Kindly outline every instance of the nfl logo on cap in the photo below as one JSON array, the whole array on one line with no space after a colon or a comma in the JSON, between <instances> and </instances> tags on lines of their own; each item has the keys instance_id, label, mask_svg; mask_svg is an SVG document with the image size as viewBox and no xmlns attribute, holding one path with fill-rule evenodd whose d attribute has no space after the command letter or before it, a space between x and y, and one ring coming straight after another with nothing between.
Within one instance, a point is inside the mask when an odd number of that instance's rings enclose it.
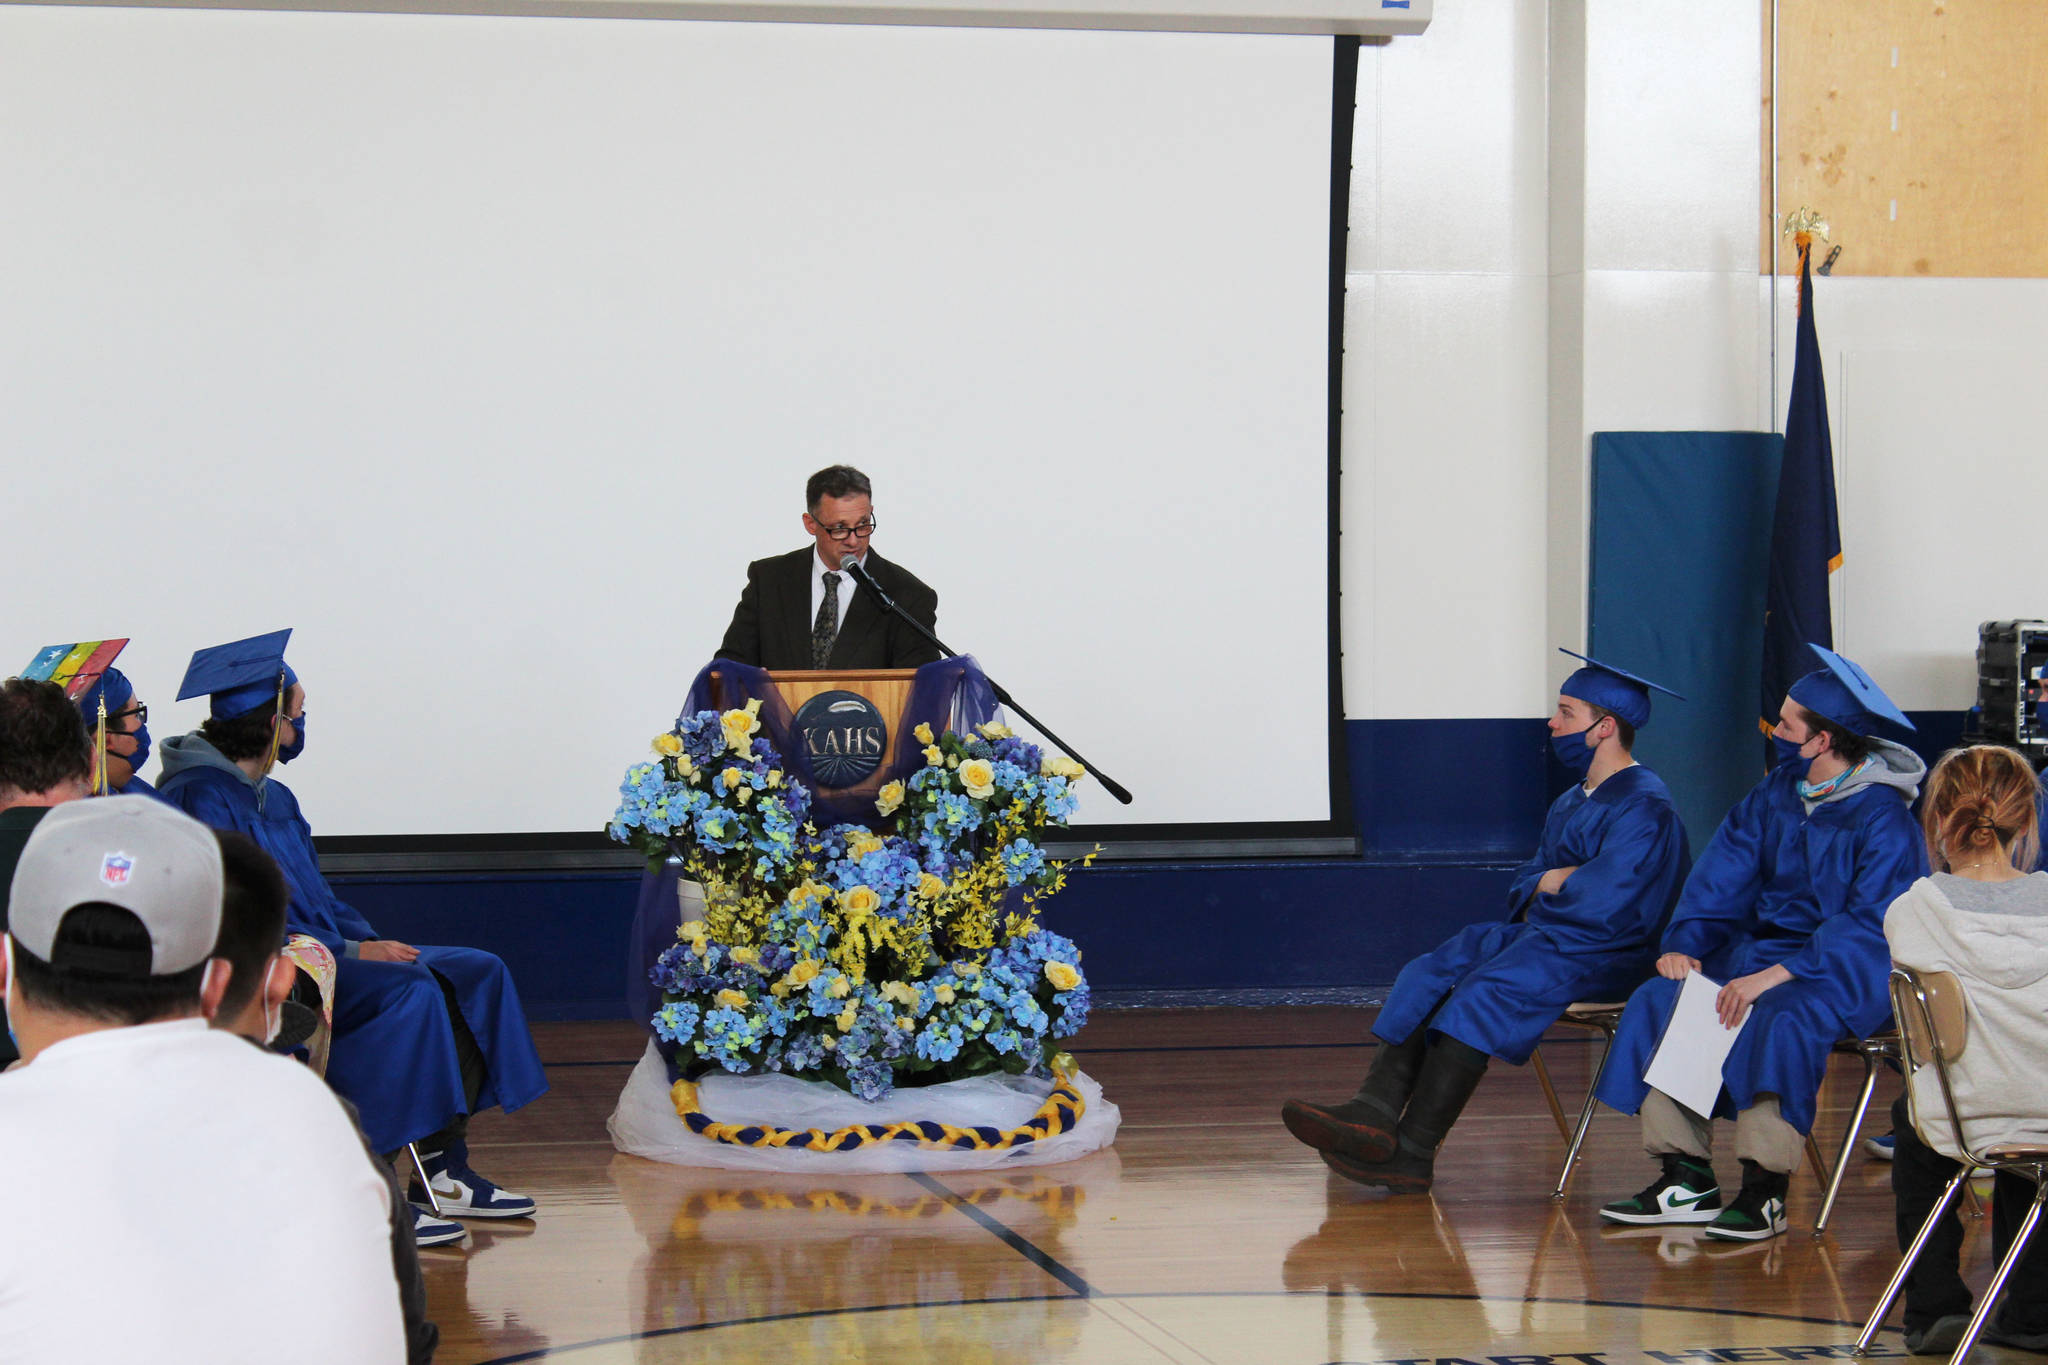
<instances>
[{"instance_id":1,"label":"nfl logo on cap","mask_svg":"<svg viewBox=\"0 0 2048 1365\"><path fill-rule=\"evenodd\" d=\"M134 866L133 860L124 853L117 852L108 854L104 857L100 873L100 880L110 886L122 886L128 882Z\"/></svg>"}]
</instances>

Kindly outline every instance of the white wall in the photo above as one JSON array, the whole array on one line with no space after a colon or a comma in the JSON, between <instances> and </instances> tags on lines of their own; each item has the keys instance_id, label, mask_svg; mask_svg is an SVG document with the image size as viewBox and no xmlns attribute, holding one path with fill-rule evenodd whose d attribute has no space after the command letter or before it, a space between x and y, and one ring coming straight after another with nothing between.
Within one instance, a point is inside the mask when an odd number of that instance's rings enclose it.
<instances>
[{"instance_id":1,"label":"white wall","mask_svg":"<svg viewBox=\"0 0 2048 1365\"><path fill-rule=\"evenodd\" d=\"M1788 399L1794 289L1779 288L1780 392L1770 395L1770 282L1757 276L1762 36L1758 6L1658 0L1463 0L1440 8L1428 33L1364 51L1356 128L1344 424L1345 704L1352 718L1541 716L1568 664L1552 647L1583 641L1586 474L1589 437L1598 430L1771 429ZM1837 640L1911 708L1963 709L1974 699L1974 626L1981 617L2048 615L2048 586L2033 565L2048 465L2033 453L2048 416L2035 379L2048 365L2048 281L1824 279L1819 286L1819 318L1834 422L1846 566L1838 578Z\"/></svg>"}]
</instances>

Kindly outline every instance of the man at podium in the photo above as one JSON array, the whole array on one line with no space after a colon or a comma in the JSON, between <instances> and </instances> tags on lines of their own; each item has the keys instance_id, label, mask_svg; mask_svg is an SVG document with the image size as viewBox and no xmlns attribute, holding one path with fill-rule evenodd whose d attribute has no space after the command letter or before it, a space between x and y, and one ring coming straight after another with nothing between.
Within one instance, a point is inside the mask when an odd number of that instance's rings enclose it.
<instances>
[{"instance_id":1,"label":"man at podium","mask_svg":"<svg viewBox=\"0 0 2048 1365\"><path fill-rule=\"evenodd\" d=\"M884 612L846 573L847 560L856 561L903 610L931 631L936 621L937 593L909 572L871 552L870 541L876 526L869 478L851 466L835 465L814 473L807 482L804 528L814 539L814 546L750 563L746 585L719 650L719 656L771 670L797 670L916 667L939 659L940 652L899 618Z\"/></svg>"}]
</instances>

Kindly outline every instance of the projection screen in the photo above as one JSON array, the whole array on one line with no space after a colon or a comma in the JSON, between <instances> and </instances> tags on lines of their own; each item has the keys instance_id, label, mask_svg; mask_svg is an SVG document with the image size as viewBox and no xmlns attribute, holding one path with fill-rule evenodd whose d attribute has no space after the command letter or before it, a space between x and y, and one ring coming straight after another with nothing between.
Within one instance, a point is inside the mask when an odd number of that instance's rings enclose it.
<instances>
[{"instance_id":1,"label":"projection screen","mask_svg":"<svg viewBox=\"0 0 2048 1365\"><path fill-rule=\"evenodd\" d=\"M193 648L286 626L308 694L308 751L286 774L322 835L590 834L610 816L620 773L668 723L722 634L752 559L800 547L803 479L826 463L857 464L876 482L877 547L940 592L939 632L1137 795L1128 809L1091 790L1085 821L1194 826L1329 820L1328 387L1332 46L1312 38L0 6L0 240L13 586L5 642L23 665L43 643L118 635L158 738L196 726L204 703L172 701Z\"/></svg>"}]
</instances>

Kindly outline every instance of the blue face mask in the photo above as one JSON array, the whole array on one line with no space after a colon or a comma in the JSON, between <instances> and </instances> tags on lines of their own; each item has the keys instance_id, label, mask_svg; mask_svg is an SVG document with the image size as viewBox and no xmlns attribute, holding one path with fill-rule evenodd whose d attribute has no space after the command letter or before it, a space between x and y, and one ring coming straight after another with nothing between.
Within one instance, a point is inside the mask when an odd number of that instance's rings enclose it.
<instances>
[{"instance_id":1,"label":"blue face mask","mask_svg":"<svg viewBox=\"0 0 2048 1365\"><path fill-rule=\"evenodd\" d=\"M297 717L288 719L295 732L295 738L289 746L280 746L278 752L278 762L283 763L290 763L303 753L306 741L306 719L303 712Z\"/></svg>"},{"instance_id":2,"label":"blue face mask","mask_svg":"<svg viewBox=\"0 0 2048 1365\"><path fill-rule=\"evenodd\" d=\"M1594 755L1594 748L1586 742L1586 731L1565 733L1553 733L1550 737L1550 745L1559 762L1573 775L1582 777L1589 771Z\"/></svg>"},{"instance_id":3,"label":"blue face mask","mask_svg":"<svg viewBox=\"0 0 2048 1365\"><path fill-rule=\"evenodd\" d=\"M152 751L153 742L146 725L137 728L132 734L135 744L134 752L126 757L134 774L139 775L144 767Z\"/></svg>"},{"instance_id":4,"label":"blue face mask","mask_svg":"<svg viewBox=\"0 0 2048 1365\"><path fill-rule=\"evenodd\" d=\"M1771 742L1778 756L1777 766L1791 765L1794 772L1803 779L1810 768L1812 759L1801 756L1802 742L1795 743L1774 733L1770 736Z\"/></svg>"}]
</instances>

